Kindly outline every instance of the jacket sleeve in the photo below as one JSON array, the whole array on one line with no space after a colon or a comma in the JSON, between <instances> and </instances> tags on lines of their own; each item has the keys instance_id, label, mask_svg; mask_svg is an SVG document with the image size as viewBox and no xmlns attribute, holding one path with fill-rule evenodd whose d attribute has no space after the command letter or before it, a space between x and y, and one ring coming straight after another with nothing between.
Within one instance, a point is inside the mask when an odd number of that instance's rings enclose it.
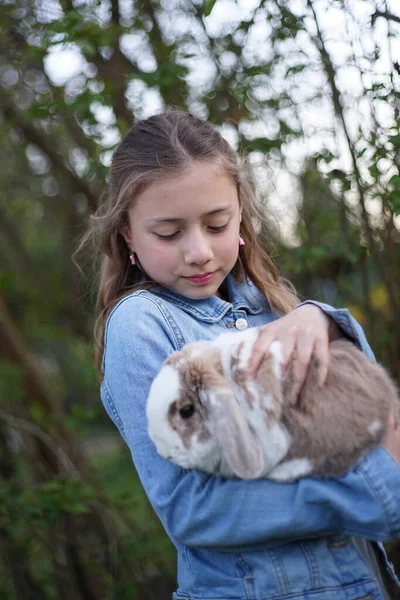
<instances>
[{"instance_id":1,"label":"jacket sleeve","mask_svg":"<svg viewBox=\"0 0 400 600\"><path fill-rule=\"evenodd\" d=\"M129 298L115 310L108 323L104 363L105 379L102 385L102 398L106 409L117 426L129 447L140 479L152 505L174 543L197 547L211 547L224 551L246 550L277 545L299 538L313 537L340 532L379 541L385 541L400 535L400 470L394 459L382 448L375 449L356 469L342 478L322 480L304 478L295 483L278 483L267 480L244 481L207 475L195 470L185 470L159 456L147 433L145 406L150 385L165 358L177 348L173 328L160 307L140 295Z\"/></svg>"}]
</instances>

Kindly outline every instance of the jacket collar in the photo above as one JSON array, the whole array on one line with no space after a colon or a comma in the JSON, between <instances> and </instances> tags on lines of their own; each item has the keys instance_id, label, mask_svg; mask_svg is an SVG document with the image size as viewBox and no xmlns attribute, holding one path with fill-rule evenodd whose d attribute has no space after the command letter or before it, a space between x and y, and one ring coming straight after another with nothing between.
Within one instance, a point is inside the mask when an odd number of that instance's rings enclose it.
<instances>
[{"instance_id":1,"label":"jacket collar","mask_svg":"<svg viewBox=\"0 0 400 600\"><path fill-rule=\"evenodd\" d=\"M242 283L237 283L232 274L229 274L224 282L228 302L216 296L212 296L205 299L195 300L189 299L176 293L169 289L159 286L152 287L150 291L160 297L178 306L183 310L191 314L201 321L212 323L218 321L229 311L243 310L250 314L258 314L264 310L268 306L266 298L263 296L252 282L248 280Z\"/></svg>"}]
</instances>

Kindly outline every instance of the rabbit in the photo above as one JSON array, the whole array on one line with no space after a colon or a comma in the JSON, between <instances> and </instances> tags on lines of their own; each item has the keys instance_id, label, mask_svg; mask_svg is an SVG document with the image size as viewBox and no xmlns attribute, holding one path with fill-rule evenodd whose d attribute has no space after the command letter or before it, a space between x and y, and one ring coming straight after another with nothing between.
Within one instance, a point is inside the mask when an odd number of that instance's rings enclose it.
<instances>
[{"instance_id":1,"label":"rabbit","mask_svg":"<svg viewBox=\"0 0 400 600\"><path fill-rule=\"evenodd\" d=\"M383 367L370 361L353 343L343 338L329 343L329 369L324 386L319 386L319 362L313 357L300 396L296 394L297 367L296 358L292 358L284 373L280 341L273 342L255 377L249 377L249 357L261 329L256 327L237 333L224 333L213 341L201 341L189 344L169 356L152 383L146 408L149 435L160 455L185 468L193 468L224 477L237 477L243 479L267 478L282 482L295 480L301 477L339 477L353 469L364 456L381 442L387 430L390 412L398 413L399 400L395 386Z\"/></svg>"}]
</instances>

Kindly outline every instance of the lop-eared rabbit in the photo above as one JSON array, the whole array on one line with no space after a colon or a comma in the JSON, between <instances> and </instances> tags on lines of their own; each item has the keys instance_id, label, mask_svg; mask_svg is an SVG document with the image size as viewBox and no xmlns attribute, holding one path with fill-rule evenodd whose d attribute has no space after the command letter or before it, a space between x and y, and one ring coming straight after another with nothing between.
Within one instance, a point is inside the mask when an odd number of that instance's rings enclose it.
<instances>
[{"instance_id":1,"label":"lop-eared rabbit","mask_svg":"<svg viewBox=\"0 0 400 600\"><path fill-rule=\"evenodd\" d=\"M292 481L302 476L325 477L341 476L353 468L367 453L381 442L387 430L390 412L398 413L398 395L394 385L384 368L372 362L348 340L332 341L329 346L329 369L325 385L319 386L319 361L312 359L302 391L298 398L296 358L292 360L283 375L280 341L273 343L255 378L249 376L249 360L254 343L261 331L258 327L237 333L224 333L213 341L202 341L188 344L167 359L151 385L147 406L149 434L160 454L185 468L194 468L221 476L248 479L264 477L280 481Z\"/></svg>"}]
</instances>

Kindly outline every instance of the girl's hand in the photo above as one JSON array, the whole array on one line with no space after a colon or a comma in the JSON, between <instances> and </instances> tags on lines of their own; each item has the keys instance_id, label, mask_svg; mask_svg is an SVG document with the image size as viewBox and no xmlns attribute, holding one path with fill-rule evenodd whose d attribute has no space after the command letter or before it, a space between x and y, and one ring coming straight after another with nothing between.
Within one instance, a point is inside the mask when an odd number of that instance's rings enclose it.
<instances>
[{"instance_id":1,"label":"girl's hand","mask_svg":"<svg viewBox=\"0 0 400 600\"><path fill-rule=\"evenodd\" d=\"M392 412L389 421L389 426L388 431L382 443L384 447L400 465L400 425L398 420Z\"/></svg>"},{"instance_id":2,"label":"girl's hand","mask_svg":"<svg viewBox=\"0 0 400 600\"><path fill-rule=\"evenodd\" d=\"M318 306L307 304L294 310L283 317L269 324L262 326L262 330L254 346L250 362L251 375L255 375L262 361L267 354L273 341L277 340L281 341L284 368L286 368L293 353L296 353L299 382L299 394L304 384L310 362L312 356L320 362L320 385L324 383L327 375L329 361L328 348L330 333L334 331L333 322Z\"/></svg>"}]
</instances>

